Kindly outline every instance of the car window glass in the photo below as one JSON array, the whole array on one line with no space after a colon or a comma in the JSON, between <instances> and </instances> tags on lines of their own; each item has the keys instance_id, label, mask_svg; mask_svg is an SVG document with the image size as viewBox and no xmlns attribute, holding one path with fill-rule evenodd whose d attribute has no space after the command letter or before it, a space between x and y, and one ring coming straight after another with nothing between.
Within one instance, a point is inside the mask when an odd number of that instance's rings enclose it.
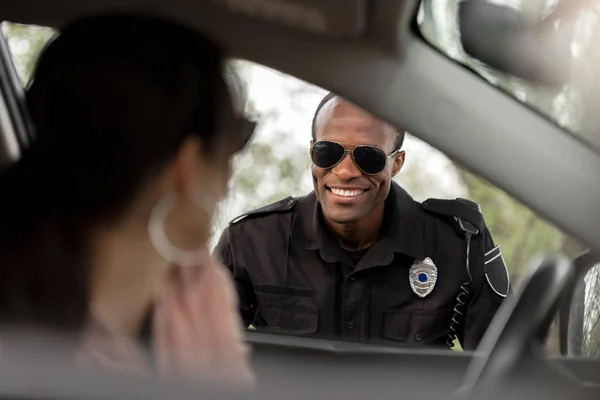
<instances>
[{"instance_id":1,"label":"car window glass","mask_svg":"<svg viewBox=\"0 0 600 400\"><path fill-rule=\"evenodd\" d=\"M525 53L536 57L536 68L551 71L560 68L561 82L553 85L521 78L500 71L487 63L468 55L464 50L459 25L459 10L462 0L423 0L421 4L418 17L419 29L425 40L450 58L469 67L488 82L528 105L562 127L600 149L600 135L597 131L600 76L598 42L600 6L598 2L585 0L496 0L492 2L478 1L502 7L492 10L487 10L479 14L479 19L492 18L501 14L500 9L512 10L536 26L522 34L533 37L529 43L524 37L508 44L509 26L507 21L506 27L494 26L490 23L474 36L473 40L495 33L494 29L501 31L505 38L503 45L491 46L485 51L496 52L489 57L497 59L504 57L513 59L504 62L518 61Z\"/></svg>"},{"instance_id":2,"label":"car window glass","mask_svg":"<svg viewBox=\"0 0 600 400\"><path fill-rule=\"evenodd\" d=\"M589 271L585 278L585 303L583 329L584 335L582 345L582 355L587 356L594 356L596 357L600 355L600 296L597 294L600 293L600 264L596 264Z\"/></svg>"},{"instance_id":3,"label":"car window glass","mask_svg":"<svg viewBox=\"0 0 600 400\"><path fill-rule=\"evenodd\" d=\"M231 60L232 64L247 84L250 100L250 112L259 117L259 126L256 136L246 150L235 159L233 176L228 198L221 204L214 223L213 245L217 244L218 239L231 220L244 213L290 196L303 196L313 189L309 151L313 113L326 91L285 74L245 60ZM513 290L518 291L533 257L539 254L558 251L573 257L585 248L582 244L545 221L518 201L485 180L459 166L439 151L408 133L403 148L407 155L405 166L394 179L416 200L422 201L428 198L468 198L478 203L496 245L500 246L504 260L510 272ZM54 33L52 29L4 23L3 29L8 38L15 62L24 84L28 83L37 55ZM549 353L558 353L557 330L554 326L547 345ZM459 344L454 350L460 350Z\"/></svg>"},{"instance_id":4,"label":"car window glass","mask_svg":"<svg viewBox=\"0 0 600 400\"><path fill-rule=\"evenodd\" d=\"M600 264L595 257L581 266L589 269L580 278L576 286L570 302L570 306L567 341L568 353L573 356L592 357L597 358L600 354Z\"/></svg>"}]
</instances>

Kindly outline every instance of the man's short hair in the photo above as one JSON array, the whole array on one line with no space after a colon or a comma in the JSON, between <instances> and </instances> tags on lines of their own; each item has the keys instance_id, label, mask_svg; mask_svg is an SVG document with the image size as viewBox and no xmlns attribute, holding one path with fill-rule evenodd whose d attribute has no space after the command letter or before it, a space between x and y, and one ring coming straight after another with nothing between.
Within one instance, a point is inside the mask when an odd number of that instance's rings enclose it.
<instances>
[{"instance_id":1,"label":"man's short hair","mask_svg":"<svg viewBox=\"0 0 600 400\"><path fill-rule=\"evenodd\" d=\"M316 142L316 123L318 115L320 111L324 106L326 104L331 100L338 97L336 94L329 92L321 101L317 107L313 116L311 129L312 131L312 140ZM393 126L392 128L395 132L394 150L400 149L403 144L405 136L405 131L396 129Z\"/></svg>"}]
</instances>

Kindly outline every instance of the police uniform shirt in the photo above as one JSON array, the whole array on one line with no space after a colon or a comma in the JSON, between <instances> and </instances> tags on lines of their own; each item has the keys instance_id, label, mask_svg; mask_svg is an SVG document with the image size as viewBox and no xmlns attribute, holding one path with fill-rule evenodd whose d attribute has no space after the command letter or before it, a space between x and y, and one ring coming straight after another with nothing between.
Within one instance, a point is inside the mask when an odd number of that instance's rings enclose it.
<instances>
[{"instance_id":1,"label":"police uniform shirt","mask_svg":"<svg viewBox=\"0 0 600 400\"><path fill-rule=\"evenodd\" d=\"M299 335L312 335L324 338L415 345L446 346L458 295L464 282L470 282L460 324L454 328L464 349L472 349L476 347L509 289L508 273L499 249L494 243L481 217L481 234L472 239L470 247L470 279L466 267L466 241L456 230L451 217L428 210L426 206L413 200L398 184L394 183L385 204L384 222L379 240L365 250L356 252L343 250L325 227L319 203L314 192L297 199L290 198L239 217L223 233L215 250L232 273L239 293L241 312L246 325L254 325L256 329ZM432 260L437 270L437 278L431 292L423 298L411 289L409 273L411 265L427 257Z\"/></svg>"}]
</instances>

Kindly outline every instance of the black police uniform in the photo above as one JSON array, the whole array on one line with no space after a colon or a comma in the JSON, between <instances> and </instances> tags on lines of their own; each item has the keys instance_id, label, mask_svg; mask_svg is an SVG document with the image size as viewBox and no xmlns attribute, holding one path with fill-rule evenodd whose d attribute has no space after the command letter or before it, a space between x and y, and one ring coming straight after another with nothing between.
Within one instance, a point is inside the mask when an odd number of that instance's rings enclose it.
<instances>
[{"instance_id":1,"label":"black police uniform","mask_svg":"<svg viewBox=\"0 0 600 400\"><path fill-rule=\"evenodd\" d=\"M398 184L394 183L385 204L384 221L380 240L364 251L345 251L335 241L325 227L319 203L314 192L304 197L289 198L243 215L233 220L223 233L215 250L233 274L240 298L242 316L246 325L253 325L259 330L346 340L434 346L446 346L455 331L464 349L475 349L499 306L510 290L508 273L499 248L495 246L479 212L455 200L429 199L422 203L415 202ZM432 260L437 270L437 279L430 293L421 298L411 287L410 268L427 257ZM469 240L469 270L466 265L467 241L457 221L469 222L480 231Z\"/></svg>"}]
</instances>

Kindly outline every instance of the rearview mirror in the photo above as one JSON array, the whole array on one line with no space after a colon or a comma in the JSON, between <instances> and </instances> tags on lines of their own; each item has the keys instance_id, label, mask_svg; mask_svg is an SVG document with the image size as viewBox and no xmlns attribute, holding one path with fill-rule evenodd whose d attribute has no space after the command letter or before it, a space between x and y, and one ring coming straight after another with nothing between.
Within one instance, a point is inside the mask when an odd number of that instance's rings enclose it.
<instances>
[{"instance_id":1,"label":"rearview mirror","mask_svg":"<svg viewBox=\"0 0 600 400\"><path fill-rule=\"evenodd\" d=\"M555 24L553 20L558 15L550 15L543 18L533 18L524 11L507 6L489 3L482 0L465 0L459 4L459 24L462 46L467 54L490 67L537 84L552 87L559 87L569 82L572 59L570 41L572 36L569 32L570 27L568 23ZM558 0L558 4L567 1L574 3L574 0Z\"/></svg>"}]
</instances>

